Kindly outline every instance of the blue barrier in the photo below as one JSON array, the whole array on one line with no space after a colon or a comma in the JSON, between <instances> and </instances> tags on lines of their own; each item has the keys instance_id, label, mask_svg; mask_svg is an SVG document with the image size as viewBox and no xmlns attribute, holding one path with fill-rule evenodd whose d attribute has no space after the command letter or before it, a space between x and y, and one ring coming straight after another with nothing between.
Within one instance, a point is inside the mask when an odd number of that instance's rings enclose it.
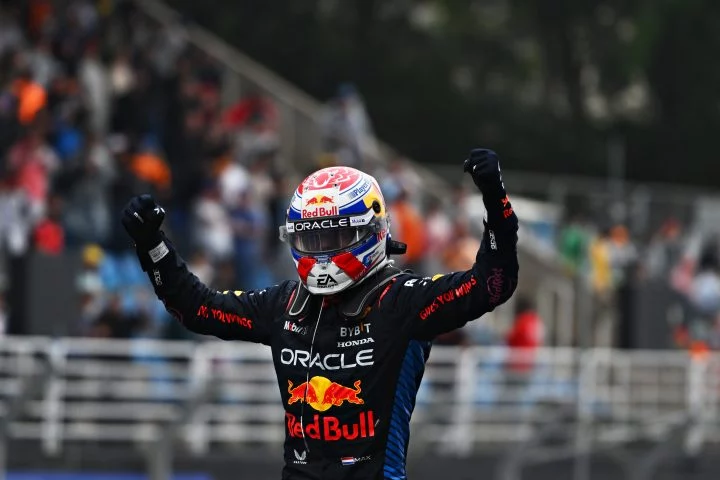
<instances>
[{"instance_id":1,"label":"blue barrier","mask_svg":"<svg viewBox=\"0 0 720 480\"><path fill-rule=\"evenodd\" d=\"M16 472L8 474L7 480L150 480L148 476L144 474L123 473L81 472L66 472L62 473L52 472ZM172 480L213 480L212 476L205 474L179 474L171 476Z\"/></svg>"}]
</instances>

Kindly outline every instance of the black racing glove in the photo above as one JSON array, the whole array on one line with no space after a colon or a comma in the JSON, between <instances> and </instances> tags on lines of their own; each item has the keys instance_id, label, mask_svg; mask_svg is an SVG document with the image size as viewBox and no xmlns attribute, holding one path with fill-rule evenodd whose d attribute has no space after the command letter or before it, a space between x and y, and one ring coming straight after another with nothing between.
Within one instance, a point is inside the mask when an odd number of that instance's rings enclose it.
<instances>
[{"instance_id":1,"label":"black racing glove","mask_svg":"<svg viewBox=\"0 0 720 480\"><path fill-rule=\"evenodd\" d=\"M166 255L169 251L164 235L160 229L165 217L165 210L157 204L151 195L147 194L133 197L124 209L121 220L125 229L134 242L144 271L147 271L151 264L156 263Z\"/></svg>"},{"instance_id":2,"label":"black racing glove","mask_svg":"<svg viewBox=\"0 0 720 480\"><path fill-rule=\"evenodd\" d=\"M481 192L488 217L488 224L493 225L500 225L504 220L514 216L513 211L506 193L502 177L498 155L494 151L487 149L473 149L464 163L464 171L470 174L474 182Z\"/></svg>"},{"instance_id":3,"label":"black racing glove","mask_svg":"<svg viewBox=\"0 0 720 480\"><path fill-rule=\"evenodd\" d=\"M487 149L475 149L470 152L469 156L464 163L464 171L470 174L474 182L483 194L491 194L493 195L504 194L504 189L498 156L494 151Z\"/></svg>"}]
</instances>

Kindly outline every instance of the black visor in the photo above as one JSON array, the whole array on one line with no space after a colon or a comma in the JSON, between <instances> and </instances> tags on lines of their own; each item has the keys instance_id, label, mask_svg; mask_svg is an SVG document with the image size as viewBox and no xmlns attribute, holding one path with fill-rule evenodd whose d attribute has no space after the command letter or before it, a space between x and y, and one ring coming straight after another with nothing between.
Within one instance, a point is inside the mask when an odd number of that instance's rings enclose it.
<instances>
[{"instance_id":1,"label":"black visor","mask_svg":"<svg viewBox=\"0 0 720 480\"><path fill-rule=\"evenodd\" d=\"M300 252L314 254L332 252L347 249L365 240L368 236L372 234L373 230L370 226L341 228L299 232L295 232L289 235L291 246Z\"/></svg>"}]
</instances>

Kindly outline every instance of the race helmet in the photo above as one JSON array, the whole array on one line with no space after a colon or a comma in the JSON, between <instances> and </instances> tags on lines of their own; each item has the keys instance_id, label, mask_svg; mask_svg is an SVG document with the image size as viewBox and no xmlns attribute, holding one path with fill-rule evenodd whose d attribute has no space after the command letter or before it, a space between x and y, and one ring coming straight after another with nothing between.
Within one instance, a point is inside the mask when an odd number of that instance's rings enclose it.
<instances>
[{"instance_id":1,"label":"race helmet","mask_svg":"<svg viewBox=\"0 0 720 480\"><path fill-rule=\"evenodd\" d=\"M296 189L287 212L286 223L280 229L281 239L288 243L301 281L312 294L329 295L340 292L359 283L388 263L389 221L384 200L377 181L372 176L351 167L336 166L322 169L308 176Z\"/></svg>"}]
</instances>

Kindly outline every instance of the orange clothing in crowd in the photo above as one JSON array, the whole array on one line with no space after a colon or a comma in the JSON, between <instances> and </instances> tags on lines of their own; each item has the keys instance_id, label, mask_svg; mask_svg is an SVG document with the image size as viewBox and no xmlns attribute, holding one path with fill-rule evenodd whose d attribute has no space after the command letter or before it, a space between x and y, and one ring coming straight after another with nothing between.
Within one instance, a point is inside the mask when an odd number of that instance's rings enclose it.
<instances>
[{"instance_id":1,"label":"orange clothing in crowd","mask_svg":"<svg viewBox=\"0 0 720 480\"><path fill-rule=\"evenodd\" d=\"M47 103L47 94L44 88L40 85L34 82L20 80L15 83L15 92L18 98L19 103L18 110L18 121L23 125L27 125L33 121L38 113L44 108Z\"/></svg>"},{"instance_id":2,"label":"orange clothing in crowd","mask_svg":"<svg viewBox=\"0 0 720 480\"><path fill-rule=\"evenodd\" d=\"M158 156L149 152L143 152L133 156L131 167L132 172L140 179L152 184L159 189L169 189L171 182L171 171L167 164Z\"/></svg>"},{"instance_id":3,"label":"orange clothing in crowd","mask_svg":"<svg viewBox=\"0 0 720 480\"><path fill-rule=\"evenodd\" d=\"M475 263L477 252L480 247L480 241L473 237L469 236L452 240L443 255L443 261L447 270L455 272L469 269Z\"/></svg>"},{"instance_id":4,"label":"orange clothing in crowd","mask_svg":"<svg viewBox=\"0 0 720 480\"><path fill-rule=\"evenodd\" d=\"M407 250L402 259L408 263L415 263L421 261L424 255L426 244L424 223L420 215L417 211L409 202L403 201L399 201L392 206L391 217L393 224L397 226L401 236L399 240L407 244Z\"/></svg>"}]
</instances>

